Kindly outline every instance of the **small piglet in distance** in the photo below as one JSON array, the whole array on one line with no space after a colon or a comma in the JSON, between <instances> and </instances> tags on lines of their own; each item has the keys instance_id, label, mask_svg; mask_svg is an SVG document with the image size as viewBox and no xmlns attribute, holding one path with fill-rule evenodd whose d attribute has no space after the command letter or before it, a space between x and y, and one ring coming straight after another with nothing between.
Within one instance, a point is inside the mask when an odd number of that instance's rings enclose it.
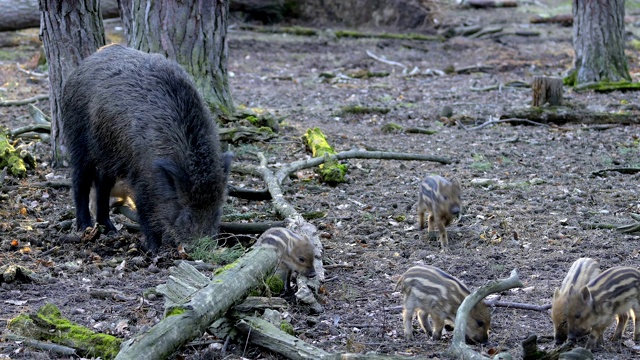
<instances>
[{"instance_id":1,"label":"small piglet in distance","mask_svg":"<svg viewBox=\"0 0 640 360\"><path fill-rule=\"evenodd\" d=\"M458 279L436 267L424 265L411 267L402 275L397 284L396 289L401 288L403 295L403 319L404 331L406 340L411 340L413 336L413 329L412 324L414 313L417 313L418 320L423 330L435 340L440 339L445 324L450 325L454 324L457 310L463 301L470 293L466 286ZM488 333L491 323L491 316L489 308L483 302L479 302L470 313L465 332L466 343L486 343L488 339ZM433 323L433 330L429 322L429 315Z\"/></svg>"},{"instance_id":2,"label":"small piglet in distance","mask_svg":"<svg viewBox=\"0 0 640 360\"><path fill-rule=\"evenodd\" d=\"M448 249L448 236L446 230L446 226L450 225L455 218L457 218L461 210L461 186L458 180L449 181L440 176L434 175L428 176L421 182L417 209L418 207L418 218L420 230L424 229L425 213L428 213L428 231L430 232L437 228L439 232L439 237L442 250Z\"/></svg>"},{"instance_id":3,"label":"small piglet in distance","mask_svg":"<svg viewBox=\"0 0 640 360\"><path fill-rule=\"evenodd\" d=\"M640 271L632 267L617 266L604 271L585 286L571 289L569 298L566 305L566 311L568 338L574 342L583 336L589 335L586 345L586 349L592 349L604 344L603 334L615 317L619 321L611 340L620 340L630 314L634 321L634 330L633 341L640 341L640 318L636 317L640 314Z\"/></svg>"},{"instance_id":4,"label":"small piglet in distance","mask_svg":"<svg viewBox=\"0 0 640 360\"><path fill-rule=\"evenodd\" d=\"M279 269L283 270L285 274L285 292L289 291L292 272L294 271L307 277L312 278L316 276L314 264L315 253L315 249L309 238L305 235L300 235L286 228L278 227L271 228L263 233L256 242L254 246L262 246L275 248L280 260Z\"/></svg>"},{"instance_id":5,"label":"small piglet in distance","mask_svg":"<svg viewBox=\"0 0 640 360\"><path fill-rule=\"evenodd\" d=\"M554 328L554 337L557 345L567 341L567 325L566 308L570 295L572 289L579 289L585 286L600 273L599 263L595 260L590 258L578 258L571 266L560 287L555 290L552 301L551 315Z\"/></svg>"}]
</instances>

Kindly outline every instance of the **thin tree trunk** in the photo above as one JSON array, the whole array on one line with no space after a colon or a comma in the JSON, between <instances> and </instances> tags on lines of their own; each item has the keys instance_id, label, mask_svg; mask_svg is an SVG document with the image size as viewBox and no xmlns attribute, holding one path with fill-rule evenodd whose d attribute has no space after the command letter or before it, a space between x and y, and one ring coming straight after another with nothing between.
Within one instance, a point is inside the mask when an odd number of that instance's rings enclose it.
<instances>
[{"instance_id":1,"label":"thin tree trunk","mask_svg":"<svg viewBox=\"0 0 640 360\"><path fill-rule=\"evenodd\" d=\"M100 0L71 0L67 1L51 0L39 0L39 6L42 18L40 32L40 36L44 46L46 58L49 65L51 121L52 164L55 168L61 165L64 148L60 107L63 85L69 74L77 67L81 60L95 52L100 47L105 45L105 37L100 6Z\"/></svg>"},{"instance_id":2,"label":"thin tree trunk","mask_svg":"<svg viewBox=\"0 0 640 360\"><path fill-rule=\"evenodd\" d=\"M227 63L227 34L228 0L187 0L183 1L165 0L121 0L119 6L129 46L143 51L163 54L183 66L194 78L196 85L211 108L227 115L233 113L233 104L228 84Z\"/></svg>"},{"instance_id":3,"label":"thin tree trunk","mask_svg":"<svg viewBox=\"0 0 640 360\"><path fill-rule=\"evenodd\" d=\"M624 51L624 0L573 0L573 41L575 53L574 66L570 75L575 77L575 81L571 81L572 85L585 83L606 81L610 82L631 81Z\"/></svg>"}]
</instances>

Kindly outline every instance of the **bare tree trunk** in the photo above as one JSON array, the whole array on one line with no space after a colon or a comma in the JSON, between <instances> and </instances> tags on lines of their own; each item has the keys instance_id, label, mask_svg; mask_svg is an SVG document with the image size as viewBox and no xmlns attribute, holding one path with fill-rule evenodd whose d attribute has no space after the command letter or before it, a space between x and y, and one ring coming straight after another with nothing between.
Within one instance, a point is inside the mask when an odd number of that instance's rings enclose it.
<instances>
[{"instance_id":1,"label":"bare tree trunk","mask_svg":"<svg viewBox=\"0 0 640 360\"><path fill-rule=\"evenodd\" d=\"M64 152L64 146L60 105L64 81L83 59L95 52L100 47L105 45L105 37L100 6L100 0L70 0L66 1L52 0L39 0L41 19L40 37L43 42L47 61L49 65L51 121L52 165L56 167L61 165Z\"/></svg>"},{"instance_id":2,"label":"bare tree trunk","mask_svg":"<svg viewBox=\"0 0 640 360\"><path fill-rule=\"evenodd\" d=\"M119 6L129 46L143 51L163 54L182 65L193 77L198 88L213 111L217 110L226 115L233 113L233 104L228 84L227 63L227 34L228 0L187 0L183 1L165 0L120 0Z\"/></svg>"},{"instance_id":3,"label":"bare tree trunk","mask_svg":"<svg viewBox=\"0 0 640 360\"><path fill-rule=\"evenodd\" d=\"M0 0L0 31L13 31L28 28L39 27L41 18L38 8L38 0ZM103 18L115 18L119 17L117 0L101 0L100 6Z\"/></svg>"},{"instance_id":4,"label":"bare tree trunk","mask_svg":"<svg viewBox=\"0 0 640 360\"><path fill-rule=\"evenodd\" d=\"M569 84L574 85L585 83L607 81L605 82L631 81L624 51L624 0L573 0L573 41L575 53L574 67L569 73Z\"/></svg>"}]
</instances>

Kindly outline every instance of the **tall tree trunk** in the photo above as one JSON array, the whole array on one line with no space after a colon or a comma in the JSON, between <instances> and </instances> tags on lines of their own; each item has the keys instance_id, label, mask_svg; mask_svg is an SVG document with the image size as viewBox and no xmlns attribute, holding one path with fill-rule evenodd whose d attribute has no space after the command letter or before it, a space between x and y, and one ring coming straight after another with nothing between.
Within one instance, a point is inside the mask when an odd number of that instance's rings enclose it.
<instances>
[{"instance_id":1,"label":"tall tree trunk","mask_svg":"<svg viewBox=\"0 0 640 360\"><path fill-rule=\"evenodd\" d=\"M573 0L573 41L575 53L574 67L569 73L571 85L577 85L582 83L603 81L614 82L626 80L631 82L624 50L624 0Z\"/></svg>"},{"instance_id":2,"label":"tall tree trunk","mask_svg":"<svg viewBox=\"0 0 640 360\"><path fill-rule=\"evenodd\" d=\"M83 59L95 52L100 47L105 45L105 36L100 7L100 0L39 0L39 6L41 13L41 20L40 37L43 42L47 61L49 65L50 97L52 124L51 134L52 138L52 163L54 167L61 166L64 147L60 106L64 81Z\"/></svg>"},{"instance_id":3,"label":"tall tree trunk","mask_svg":"<svg viewBox=\"0 0 640 360\"><path fill-rule=\"evenodd\" d=\"M227 34L228 0L120 0L120 10L129 46L143 51L163 54L181 64L193 77L196 85L213 111L218 111L229 116L233 111L233 104L228 84L227 61Z\"/></svg>"}]
</instances>

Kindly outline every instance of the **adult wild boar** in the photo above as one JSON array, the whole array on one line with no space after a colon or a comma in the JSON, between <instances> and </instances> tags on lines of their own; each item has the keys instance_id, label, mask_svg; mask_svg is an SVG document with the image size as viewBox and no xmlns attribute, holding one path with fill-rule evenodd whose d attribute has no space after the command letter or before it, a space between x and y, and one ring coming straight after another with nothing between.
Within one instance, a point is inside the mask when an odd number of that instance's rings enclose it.
<instances>
[{"instance_id":1,"label":"adult wild boar","mask_svg":"<svg viewBox=\"0 0 640 360\"><path fill-rule=\"evenodd\" d=\"M107 232L116 230L109 217L109 194L117 179L122 179L132 189L142 231L145 237L144 247L154 253L162 243L176 243L200 236L217 234L232 155L227 152L221 156L216 124L189 75L176 63L156 54L149 54L117 45L111 45L102 48L87 58L68 78L64 86L61 108L64 134L69 155L78 231L94 225L89 210L89 193L93 183L96 188L96 223L105 226Z\"/></svg>"}]
</instances>

